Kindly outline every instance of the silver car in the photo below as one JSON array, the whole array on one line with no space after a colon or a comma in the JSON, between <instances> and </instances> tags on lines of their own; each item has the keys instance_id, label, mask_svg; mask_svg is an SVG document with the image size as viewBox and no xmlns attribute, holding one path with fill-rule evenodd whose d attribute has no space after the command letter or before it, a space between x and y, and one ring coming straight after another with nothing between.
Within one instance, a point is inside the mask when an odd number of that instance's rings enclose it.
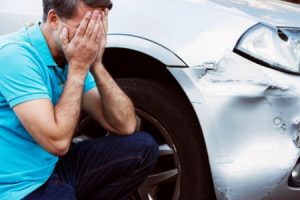
<instances>
[{"instance_id":1,"label":"silver car","mask_svg":"<svg viewBox=\"0 0 300 200\"><path fill-rule=\"evenodd\" d=\"M300 200L300 36L300 7L294 4L271 0L115 0L110 16L108 43L104 59L106 67L124 90L133 99L140 121L140 129L150 131L160 144L160 158L155 170L132 197L132 199L153 200L194 200L207 199L254 200L258 199L273 200ZM42 0L28 0L24 1L10 0L0 0L0 36L42 19ZM83 116L77 131L79 136L75 140L92 137L99 137L102 128L87 116Z\"/></svg>"}]
</instances>

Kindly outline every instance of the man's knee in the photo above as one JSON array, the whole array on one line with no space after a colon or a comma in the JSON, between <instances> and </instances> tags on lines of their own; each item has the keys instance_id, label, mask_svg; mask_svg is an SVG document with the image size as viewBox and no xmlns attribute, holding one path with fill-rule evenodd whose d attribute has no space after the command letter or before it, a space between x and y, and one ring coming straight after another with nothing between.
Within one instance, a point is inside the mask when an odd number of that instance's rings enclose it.
<instances>
[{"instance_id":1,"label":"man's knee","mask_svg":"<svg viewBox=\"0 0 300 200\"><path fill-rule=\"evenodd\" d=\"M138 131L140 132L133 133L137 136L135 137L142 137L143 141L144 139L143 147L144 145L145 157L147 157L148 155L149 159L152 159L156 161L159 155L159 149L158 145L156 141L152 136L152 135L146 132Z\"/></svg>"},{"instance_id":2,"label":"man's knee","mask_svg":"<svg viewBox=\"0 0 300 200\"><path fill-rule=\"evenodd\" d=\"M124 145L129 145L132 147L137 150L137 151L141 156L141 164L144 165L153 165L153 168L158 158L159 154L159 148L157 143L150 133L149 133L142 131L138 131L129 136L126 136L128 140L129 141L124 141Z\"/></svg>"}]
</instances>

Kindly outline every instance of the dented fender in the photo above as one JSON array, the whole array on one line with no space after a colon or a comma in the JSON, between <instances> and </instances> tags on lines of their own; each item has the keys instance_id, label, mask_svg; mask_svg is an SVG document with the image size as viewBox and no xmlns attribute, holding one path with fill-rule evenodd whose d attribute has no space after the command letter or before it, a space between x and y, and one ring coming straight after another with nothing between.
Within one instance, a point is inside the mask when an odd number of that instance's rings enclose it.
<instances>
[{"instance_id":1,"label":"dented fender","mask_svg":"<svg viewBox=\"0 0 300 200\"><path fill-rule=\"evenodd\" d=\"M300 189L288 187L288 178L299 157L299 152L300 100L300 77L282 72L259 65L228 50L219 62L213 61L189 68L168 68L184 90L193 106L200 123L205 140L212 174L216 193L218 199L242 200L265 199L299 199Z\"/></svg>"}]
</instances>

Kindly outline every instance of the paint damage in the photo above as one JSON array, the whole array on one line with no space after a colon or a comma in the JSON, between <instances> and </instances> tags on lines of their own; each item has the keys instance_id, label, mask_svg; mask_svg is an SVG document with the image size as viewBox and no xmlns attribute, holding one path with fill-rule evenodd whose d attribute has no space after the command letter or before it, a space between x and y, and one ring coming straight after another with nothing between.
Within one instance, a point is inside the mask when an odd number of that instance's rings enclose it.
<instances>
[{"instance_id":1,"label":"paint damage","mask_svg":"<svg viewBox=\"0 0 300 200\"><path fill-rule=\"evenodd\" d=\"M193 73L194 79L196 74L195 84L201 95L201 105L206 107L206 122L201 124L207 135L207 139L214 137L214 141L208 141L207 145L217 146L217 149L209 150L211 167L218 199L228 199L233 200L246 199L276 199L280 197L278 191L291 194L290 199L298 199L299 191L292 192L287 184L290 173L299 157L300 139L300 83L298 76L285 73L256 64L231 52L227 52L219 62L208 62L194 68L202 73Z\"/></svg>"}]
</instances>

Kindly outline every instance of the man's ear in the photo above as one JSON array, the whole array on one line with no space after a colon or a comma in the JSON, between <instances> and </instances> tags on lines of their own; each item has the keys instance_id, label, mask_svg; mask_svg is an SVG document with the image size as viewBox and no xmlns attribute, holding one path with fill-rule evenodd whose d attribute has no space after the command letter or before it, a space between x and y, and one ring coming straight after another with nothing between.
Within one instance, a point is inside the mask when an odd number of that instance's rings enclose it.
<instances>
[{"instance_id":1,"label":"man's ear","mask_svg":"<svg viewBox=\"0 0 300 200\"><path fill-rule=\"evenodd\" d=\"M60 19L56 12L52 9L50 9L47 16L47 22L51 28L55 29L59 28L58 27Z\"/></svg>"}]
</instances>

